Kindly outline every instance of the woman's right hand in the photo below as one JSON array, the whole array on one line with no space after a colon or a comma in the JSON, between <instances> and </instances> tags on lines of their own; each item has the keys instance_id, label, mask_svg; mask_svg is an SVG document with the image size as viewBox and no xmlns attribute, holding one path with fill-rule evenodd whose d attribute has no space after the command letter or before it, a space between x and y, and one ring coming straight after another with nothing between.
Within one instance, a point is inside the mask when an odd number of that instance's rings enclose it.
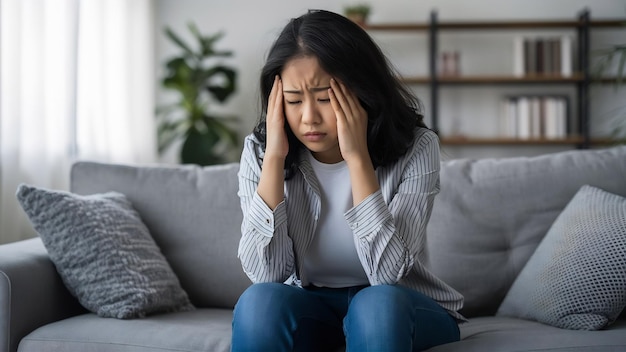
<instances>
[{"instance_id":1,"label":"woman's right hand","mask_svg":"<svg viewBox=\"0 0 626 352\"><path fill-rule=\"evenodd\" d=\"M289 149L287 136L285 130L284 102L283 95L282 81L277 74L275 78L272 89L270 93L267 110L266 123L266 144L265 157L275 157L285 159Z\"/></svg>"},{"instance_id":2,"label":"woman's right hand","mask_svg":"<svg viewBox=\"0 0 626 352\"><path fill-rule=\"evenodd\" d=\"M284 164L288 151L288 142L287 135L285 131L285 121L282 82L278 76L276 76L270 93L267 110L266 123L266 145L261 174L257 188L257 192L270 209L274 210L284 200Z\"/></svg>"}]
</instances>

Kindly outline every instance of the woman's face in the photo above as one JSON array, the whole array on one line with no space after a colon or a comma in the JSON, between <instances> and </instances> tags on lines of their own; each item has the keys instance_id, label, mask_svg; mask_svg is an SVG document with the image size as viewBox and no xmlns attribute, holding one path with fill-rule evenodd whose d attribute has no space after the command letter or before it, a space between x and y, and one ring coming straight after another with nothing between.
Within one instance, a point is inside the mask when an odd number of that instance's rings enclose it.
<instances>
[{"instance_id":1,"label":"woman's face","mask_svg":"<svg viewBox=\"0 0 626 352\"><path fill-rule=\"evenodd\" d=\"M339 147L336 117L331 105L328 92L330 85L331 76L320 67L316 57L308 56L301 56L292 59L285 64L281 77L283 85L284 109L288 124L297 139L307 147L318 161L325 163L336 163L343 160Z\"/></svg>"}]
</instances>

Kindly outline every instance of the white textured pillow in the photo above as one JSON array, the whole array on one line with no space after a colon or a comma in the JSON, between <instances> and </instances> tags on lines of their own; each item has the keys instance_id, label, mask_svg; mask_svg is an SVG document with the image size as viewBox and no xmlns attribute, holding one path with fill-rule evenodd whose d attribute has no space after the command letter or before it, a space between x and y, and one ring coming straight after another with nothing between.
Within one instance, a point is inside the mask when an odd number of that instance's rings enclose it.
<instances>
[{"instance_id":1,"label":"white textured pillow","mask_svg":"<svg viewBox=\"0 0 626 352\"><path fill-rule=\"evenodd\" d=\"M605 327L614 322L626 305L626 198L605 191L586 184L579 190L556 220L513 284L497 312L498 316L509 316L533 320L561 328L581 330L597 330Z\"/></svg>"},{"instance_id":2,"label":"white textured pillow","mask_svg":"<svg viewBox=\"0 0 626 352\"><path fill-rule=\"evenodd\" d=\"M49 190L23 184L18 187L17 198L43 242L65 285L84 307L100 316L124 319L142 317L151 313L185 310L193 309L186 293L181 287L179 281L130 202L122 193L112 192L84 196L62 191Z\"/></svg>"}]
</instances>

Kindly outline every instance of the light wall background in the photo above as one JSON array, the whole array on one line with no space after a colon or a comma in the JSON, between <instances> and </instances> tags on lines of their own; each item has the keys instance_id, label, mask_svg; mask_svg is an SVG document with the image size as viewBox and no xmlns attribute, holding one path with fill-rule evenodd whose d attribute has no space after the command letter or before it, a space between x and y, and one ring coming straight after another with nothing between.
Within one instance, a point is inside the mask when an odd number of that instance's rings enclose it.
<instances>
[{"instance_id":1,"label":"light wall background","mask_svg":"<svg viewBox=\"0 0 626 352\"><path fill-rule=\"evenodd\" d=\"M177 49L165 36L163 30L167 25L185 39L192 40L186 26L191 21L195 22L202 33L207 34L223 31L225 35L218 43L218 48L234 51L234 57L224 61L238 70L238 91L225 105L216 107L216 111L232 113L241 119L238 129L240 137L250 133L257 119L259 110L258 87L258 76L271 43L290 18L296 17L310 9L323 9L339 12L347 5L365 2L372 6L371 23L407 22L427 22L431 11L436 9L440 21L451 20L506 20L575 19L581 10L589 8L592 19L626 17L626 0L428 0L310 1L262 0L155 0L156 104L169 102L173 96L158 85L158 81L164 74L163 65L169 57L177 53ZM467 86L443 88L440 92L440 128L443 134L457 128L473 136L487 136L495 134L497 128L498 102L503 95L522 93L574 93L574 85L552 86ZM512 72L512 57L513 37L520 34L537 35L561 33L575 35L574 31L561 30L553 31L538 30L533 32L486 31L443 32L439 41L439 50L459 50L461 54L461 73L482 74L504 74ZM371 34L401 74L426 75L428 64L428 41L426 32L408 32L402 33L375 32ZM606 135L610 113L626 103L626 89L617 90L607 86L597 86L591 90L592 134L596 136ZM544 146L540 147L514 146L457 147L443 146L444 158L473 157L499 157L521 155L533 155L570 149L575 146ZM616 30L601 29L592 32L592 50L626 41L626 29ZM429 93L426 86L412 86L424 103L426 120L430 121ZM162 157L162 162L174 161L174 149Z\"/></svg>"}]
</instances>

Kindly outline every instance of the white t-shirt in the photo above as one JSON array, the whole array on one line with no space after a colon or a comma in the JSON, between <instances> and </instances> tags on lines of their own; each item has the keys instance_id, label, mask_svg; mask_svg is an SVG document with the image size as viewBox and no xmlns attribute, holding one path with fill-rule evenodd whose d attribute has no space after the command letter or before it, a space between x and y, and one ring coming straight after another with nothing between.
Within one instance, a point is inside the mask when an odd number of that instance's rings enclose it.
<instances>
[{"instance_id":1,"label":"white t-shirt","mask_svg":"<svg viewBox=\"0 0 626 352\"><path fill-rule=\"evenodd\" d=\"M321 213L318 221L313 240L304 259L304 269L308 278L309 282L317 286L332 287L348 287L368 284L368 279L357 255L353 233L344 216L345 212L352 208L353 204L349 170L345 161L334 164L325 164L318 161L309 153L307 153L311 164L320 185L321 207Z\"/></svg>"}]
</instances>

